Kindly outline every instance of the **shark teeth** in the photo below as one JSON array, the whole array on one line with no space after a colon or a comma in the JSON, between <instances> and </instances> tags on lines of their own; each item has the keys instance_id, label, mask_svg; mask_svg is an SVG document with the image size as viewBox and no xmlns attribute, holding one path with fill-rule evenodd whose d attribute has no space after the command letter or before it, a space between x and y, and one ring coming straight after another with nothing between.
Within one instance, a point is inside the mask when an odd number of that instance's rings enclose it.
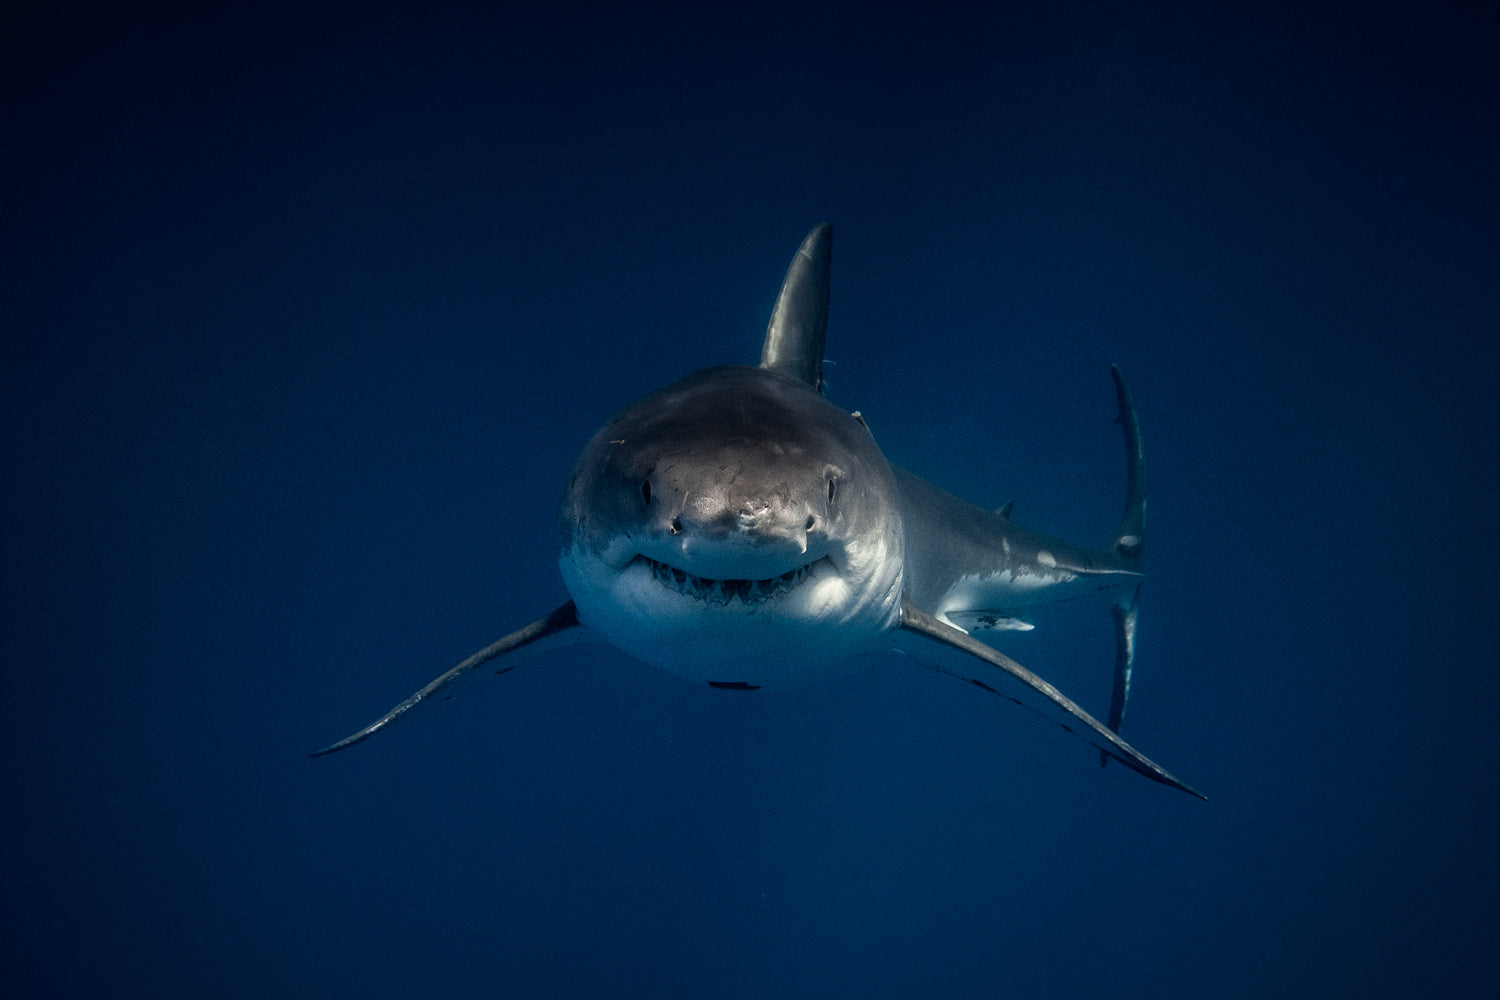
<instances>
[{"instance_id":1,"label":"shark teeth","mask_svg":"<svg viewBox=\"0 0 1500 1000\"><path fill-rule=\"evenodd\" d=\"M642 556L659 583L686 596L705 601L712 605L726 605L735 599L747 604L756 604L793 589L804 581L811 573L811 564L801 566L773 578L758 580L712 579L696 576L673 566Z\"/></svg>"}]
</instances>

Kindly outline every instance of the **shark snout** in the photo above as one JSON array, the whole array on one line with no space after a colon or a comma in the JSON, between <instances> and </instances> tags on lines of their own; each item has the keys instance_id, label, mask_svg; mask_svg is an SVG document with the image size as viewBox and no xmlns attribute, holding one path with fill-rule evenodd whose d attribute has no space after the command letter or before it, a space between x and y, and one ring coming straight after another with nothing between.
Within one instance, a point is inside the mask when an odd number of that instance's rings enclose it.
<instances>
[{"instance_id":1,"label":"shark snout","mask_svg":"<svg viewBox=\"0 0 1500 1000\"><path fill-rule=\"evenodd\" d=\"M672 524L678 531L704 539L753 545L787 546L805 553L809 534L815 530L820 522L816 514L800 505L761 499L742 499L727 504L705 496L685 504Z\"/></svg>"},{"instance_id":2,"label":"shark snout","mask_svg":"<svg viewBox=\"0 0 1500 1000\"><path fill-rule=\"evenodd\" d=\"M738 500L730 504L716 503L710 498L702 498L697 502L688 501L667 524L665 533L642 553L700 576L717 579L770 579L821 557L821 517L790 505L754 498Z\"/></svg>"},{"instance_id":3,"label":"shark snout","mask_svg":"<svg viewBox=\"0 0 1500 1000\"><path fill-rule=\"evenodd\" d=\"M808 533L815 528L817 521L815 515L776 509L773 505L764 503L744 503L729 521L732 531L746 535L762 544L788 542L799 547L800 552L806 550Z\"/></svg>"}]
</instances>

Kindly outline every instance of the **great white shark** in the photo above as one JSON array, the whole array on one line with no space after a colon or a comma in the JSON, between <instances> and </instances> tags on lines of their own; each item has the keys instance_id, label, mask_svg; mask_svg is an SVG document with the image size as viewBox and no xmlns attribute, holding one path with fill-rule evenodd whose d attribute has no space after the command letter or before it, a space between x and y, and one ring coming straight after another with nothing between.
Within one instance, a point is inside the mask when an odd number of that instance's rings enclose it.
<instances>
[{"instance_id":1,"label":"great white shark","mask_svg":"<svg viewBox=\"0 0 1500 1000\"><path fill-rule=\"evenodd\" d=\"M888 649L1036 711L1135 771L1200 798L1200 794L1118 736L1130 691L1145 532L1146 472L1139 420L1122 374L1111 367L1127 452L1127 498L1120 527L1108 547L1088 549L1011 521L1009 507L994 512L969 503L888 462L863 418L833 404L823 394L823 355L828 313L832 228L814 227L794 255L768 323L759 365L709 367L647 394L616 413L583 449L561 498L558 515L559 563L570 601L470 656L366 727L310 756L326 755L361 742L462 680L484 672L506 673L525 657L576 642L600 641L679 676L730 691L794 687L858 670ZM1112 591L1116 641L1114 685L1107 723L1103 724L1046 681L969 632L1030 627L1019 614L1037 604L1096 590Z\"/></svg>"}]
</instances>

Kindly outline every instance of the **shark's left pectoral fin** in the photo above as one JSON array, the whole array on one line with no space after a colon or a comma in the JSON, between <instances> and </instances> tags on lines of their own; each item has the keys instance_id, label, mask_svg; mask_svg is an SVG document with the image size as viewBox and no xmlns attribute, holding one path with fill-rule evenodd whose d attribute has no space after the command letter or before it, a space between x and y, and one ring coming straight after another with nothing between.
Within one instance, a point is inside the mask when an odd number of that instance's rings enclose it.
<instances>
[{"instance_id":1,"label":"shark's left pectoral fin","mask_svg":"<svg viewBox=\"0 0 1500 1000\"><path fill-rule=\"evenodd\" d=\"M897 647L919 663L985 688L1050 719L1146 777L1201 798L1206 797L1143 755L1044 680L1000 652L917 608L909 599L903 598L901 624L896 634Z\"/></svg>"},{"instance_id":2,"label":"shark's left pectoral fin","mask_svg":"<svg viewBox=\"0 0 1500 1000\"><path fill-rule=\"evenodd\" d=\"M507 673L520 659L586 639L588 635L579 621L574 603L570 601L548 615L500 639L468 657L409 697L376 721L347 737L308 755L312 757L330 754L363 741L392 723L419 705L458 682L475 676L477 669L505 656L506 660L494 673Z\"/></svg>"}]
</instances>

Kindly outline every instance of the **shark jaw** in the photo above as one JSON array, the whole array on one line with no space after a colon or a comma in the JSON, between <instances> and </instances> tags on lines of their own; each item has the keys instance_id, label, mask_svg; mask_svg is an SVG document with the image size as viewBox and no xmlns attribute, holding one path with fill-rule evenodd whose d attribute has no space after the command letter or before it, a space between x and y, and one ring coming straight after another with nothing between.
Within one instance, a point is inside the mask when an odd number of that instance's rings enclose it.
<instances>
[{"instance_id":1,"label":"shark jaw","mask_svg":"<svg viewBox=\"0 0 1500 1000\"><path fill-rule=\"evenodd\" d=\"M714 579L698 576L669 564L642 555L637 558L646 562L658 583L676 593L717 606L727 606L734 602L750 605L756 605L778 598L800 586L812 576L816 563L827 561L827 557L789 570L777 576L765 579Z\"/></svg>"},{"instance_id":2,"label":"shark jaw","mask_svg":"<svg viewBox=\"0 0 1500 1000\"><path fill-rule=\"evenodd\" d=\"M563 553L559 566L585 625L632 656L687 679L729 689L792 688L851 672L899 620L899 577L875 594L845 573L831 554L791 568L775 576L756 579L706 578L639 553L617 569L590 553L576 549Z\"/></svg>"}]
</instances>

